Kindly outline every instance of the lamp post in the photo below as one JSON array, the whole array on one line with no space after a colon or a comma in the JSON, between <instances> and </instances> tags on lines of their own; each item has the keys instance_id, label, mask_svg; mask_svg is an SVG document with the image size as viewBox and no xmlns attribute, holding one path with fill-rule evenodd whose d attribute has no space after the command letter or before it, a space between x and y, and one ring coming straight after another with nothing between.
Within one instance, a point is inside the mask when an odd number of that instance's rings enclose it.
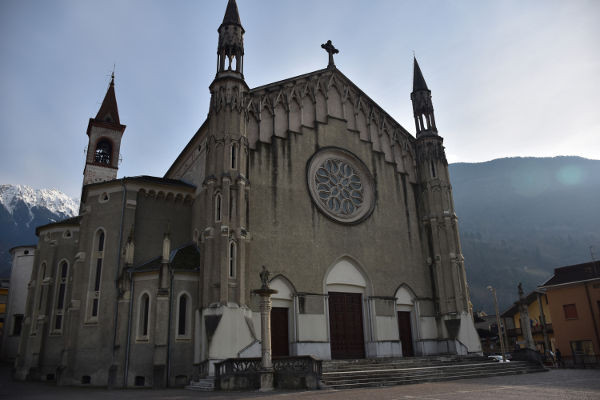
<instances>
[{"instance_id":1,"label":"lamp post","mask_svg":"<svg viewBox=\"0 0 600 400\"><path fill-rule=\"evenodd\" d=\"M502 355L502 362L506 362L505 353L505 347L501 329L499 311L497 297L495 288L493 288L490 284L487 288L493 295L494 296L495 308L496 318L498 330L498 336L500 340L500 343Z\"/></svg>"}]
</instances>

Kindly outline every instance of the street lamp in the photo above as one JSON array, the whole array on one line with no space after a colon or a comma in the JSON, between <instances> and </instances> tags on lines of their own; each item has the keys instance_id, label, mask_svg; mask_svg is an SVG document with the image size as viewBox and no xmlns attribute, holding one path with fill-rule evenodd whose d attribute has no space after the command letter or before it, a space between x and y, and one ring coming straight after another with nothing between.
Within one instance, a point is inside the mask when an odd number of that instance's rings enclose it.
<instances>
[{"instance_id":1,"label":"street lamp","mask_svg":"<svg viewBox=\"0 0 600 400\"><path fill-rule=\"evenodd\" d=\"M505 349L504 342L501 330L499 311L497 297L495 288L494 288L490 285L486 288L492 293L493 293L495 304L495 309L498 331L498 336L499 336L502 355L502 362L506 362L505 353Z\"/></svg>"}]
</instances>

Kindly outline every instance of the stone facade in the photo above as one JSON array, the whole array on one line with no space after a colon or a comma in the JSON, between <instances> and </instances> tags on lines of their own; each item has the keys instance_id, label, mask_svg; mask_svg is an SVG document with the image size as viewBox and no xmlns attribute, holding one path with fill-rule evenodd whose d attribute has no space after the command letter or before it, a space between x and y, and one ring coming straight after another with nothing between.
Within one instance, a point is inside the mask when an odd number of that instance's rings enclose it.
<instances>
[{"instance_id":1,"label":"stone facade","mask_svg":"<svg viewBox=\"0 0 600 400\"><path fill-rule=\"evenodd\" d=\"M243 30L235 1L230 0L219 31L217 73L210 87L211 99L208 117L162 178L145 176L115 179L119 148L124 126L119 124L113 79L97 118L90 120L88 155L79 217L38 228L39 241L31 279L24 330L16 365L18 378L56 379L60 384L112 386L179 386L213 371L214 362L233 357L259 357L261 348L260 299L252 290L261 287L259 272L264 264L273 274L270 284L278 293L273 296L272 335L274 355L311 355L319 358L376 357L481 352L480 344L473 324L444 149L433 118L432 99L415 59L415 85L412 98L417 126L416 138L387 114L334 66L331 49L328 68L250 90L243 77ZM57 308L61 282L65 283L63 310ZM104 168L105 177L96 183L94 168ZM69 262L67 277L61 277L61 260ZM56 315L64 313L61 329L56 329ZM111 144L110 151L98 144L105 140Z\"/></svg>"}]
</instances>

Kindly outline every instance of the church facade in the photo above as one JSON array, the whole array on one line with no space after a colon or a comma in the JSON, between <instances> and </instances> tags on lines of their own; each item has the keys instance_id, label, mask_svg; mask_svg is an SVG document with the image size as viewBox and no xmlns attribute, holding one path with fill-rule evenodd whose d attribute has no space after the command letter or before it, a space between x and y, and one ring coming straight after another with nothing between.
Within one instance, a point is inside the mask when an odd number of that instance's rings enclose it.
<instances>
[{"instance_id":1,"label":"church facade","mask_svg":"<svg viewBox=\"0 0 600 400\"><path fill-rule=\"evenodd\" d=\"M16 366L18 379L56 380L59 384L125 387L182 385L225 358L260 356L260 300L252 291L261 287L259 273L264 264L271 273L270 286L279 292L273 296L272 338L273 356L310 355L323 359L393 357L424 355L480 353L481 347L473 323L444 146L435 123L431 94L415 59L412 98L416 129L414 137L334 66L332 42L322 46L331 56L327 68L252 89L244 82L244 32L235 0L229 0L224 19L218 30L217 74L209 89L211 97L209 115L163 177L117 177L119 147L126 128L119 119L113 78L97 116L89 121L87 133L89 140L79 216L37 228L38 240Z\"/></svg>"}]
</instances>

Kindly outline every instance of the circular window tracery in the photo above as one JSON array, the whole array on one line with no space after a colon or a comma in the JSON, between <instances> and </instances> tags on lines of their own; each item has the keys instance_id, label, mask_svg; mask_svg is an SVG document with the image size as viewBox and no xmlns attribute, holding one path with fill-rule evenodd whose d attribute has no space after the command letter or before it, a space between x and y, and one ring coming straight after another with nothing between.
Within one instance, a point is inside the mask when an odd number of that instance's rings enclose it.
<instances>
[{"instance_id":1,"label":"circular window tracery","mask_svg":"<svg viewBox=\"0 0 600 400\"><path fill-rule=\"evenodd\" d=\"M348 223L357 223L368 217L374 208L374 191L373 180L366 166L354 155L344 150L336 148L326 148L315 154L309 161L307 175L309 191L314 202L321 211L329 217L339 222Z\"/></svg>"}]
</instances>

